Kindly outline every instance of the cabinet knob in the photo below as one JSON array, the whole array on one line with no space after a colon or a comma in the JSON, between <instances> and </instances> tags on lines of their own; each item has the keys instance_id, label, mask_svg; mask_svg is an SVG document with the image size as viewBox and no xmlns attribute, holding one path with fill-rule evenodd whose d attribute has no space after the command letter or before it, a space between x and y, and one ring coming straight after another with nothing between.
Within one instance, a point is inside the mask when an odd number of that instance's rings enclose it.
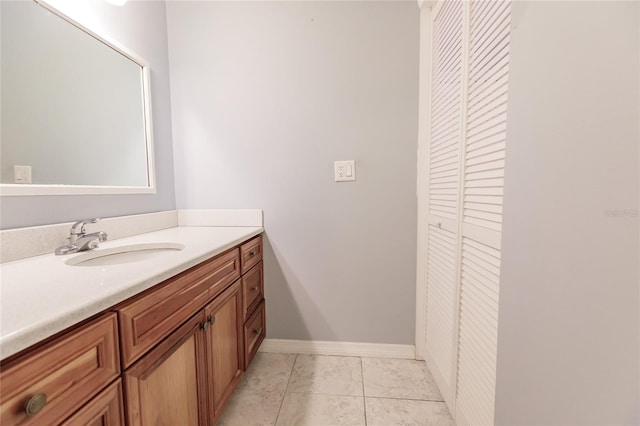
<instances>
[{"instance_id":1,"label":"cabinet knob","mask_svg":"<svg viewBox=\"0 0 640 426\"><path fill-rule=\"evenodd\" d=\"M44 408L46 404L47 400L47 395L43 393L39 393L34 395L29 399L25 405L25 411L28 416L34 416Z\"/></svg>"},{"instance_id":2,"label":"cabinet knob","mask_svg":"<svg viewBox=\"0 0 640 426\"><path fill-rule=\"evenodd\" d=\"M202 329L206 331L209 327L215 323L215 316L213 315L209 315L207 318L207 319L201 326Z\"/></svg>"},{"instance_id":3,"label":"cabinet knob","mask_svg":"<svg viewBox=\"0 0 640 426\"><path fill-rule=\"evenodd\" d=\"M249 253L249 257L252 257L256 255L257 254L256 250L251 250Z\"/></svg>"},{"instance_id":4,"label":"cabinet knob","mask_svg":"<svg viewBox=\"0 0 640 426\"><path fill-rule=\"evenodd\" d=\"M253 290L254 292L259 290L259 286L255 286L251 288L252 292Z\"/></svg>"},{"instance_id":5,"label":"cabinet knob","mask_svg":"<svg viewBox=\"0 0 640 426\"><path fill-rule=\"evenodd\" d=\"M253 331L254 335L259 335L261 334L263 329L261 328L257 329L254 329Z\"/></svg>"}]
</instances>

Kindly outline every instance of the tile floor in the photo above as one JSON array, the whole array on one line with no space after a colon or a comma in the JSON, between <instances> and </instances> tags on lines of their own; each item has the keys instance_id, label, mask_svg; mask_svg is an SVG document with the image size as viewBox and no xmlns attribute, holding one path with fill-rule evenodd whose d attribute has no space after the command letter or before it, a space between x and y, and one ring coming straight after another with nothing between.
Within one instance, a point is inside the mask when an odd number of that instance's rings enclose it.
<instances>
[{"instance_id":1,"label":"tile floor","mask_svg":"<svg viewBox=\"0 0 640 426\"><path fill-rule=\"evenodd\" d=\"M424 362L419 361L390 359L265 353L258 353L243 378L219 422L219 426L282 425L316 425L321 426L344 425L364 425L377 426L408 425L453 426L454 423Z\"/></svg>"}]
</instances>

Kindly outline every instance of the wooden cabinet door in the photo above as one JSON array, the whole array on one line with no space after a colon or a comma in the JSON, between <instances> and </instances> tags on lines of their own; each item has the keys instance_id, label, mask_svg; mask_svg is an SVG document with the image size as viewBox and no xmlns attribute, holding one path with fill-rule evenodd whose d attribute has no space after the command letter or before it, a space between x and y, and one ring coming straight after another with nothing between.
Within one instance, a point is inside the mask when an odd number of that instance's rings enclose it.
<instances>
[{"instance_id":1,"label":"wooden cabinet door","mask_svg":"<svg viewBox=\"0 0 640 426\"><path fill-rule=\"evenodd\" d=\"M147 426L164 425L208 425L206 403L206 374L203 361L205 356L203 325L204 323L203 310L181 326L155 348L126 371L124 375L128 425L143 425Z\"/></svg>"},{"instance_id":2,"label":"wooden cabinet door","mask_svg":"<svg viewBox=\"0 0 640 426\"><path fill-rule=\"evenodd\" d=\"M213 302L205 308L205 315L210 325L204 334L206 343L207 361L207 368L209 376L209 409L216 419L220 416L223 407L235 389L242 373L244 357L243 343L242 304L240 281L239 279Z\"/></svg>"}]
</instances>

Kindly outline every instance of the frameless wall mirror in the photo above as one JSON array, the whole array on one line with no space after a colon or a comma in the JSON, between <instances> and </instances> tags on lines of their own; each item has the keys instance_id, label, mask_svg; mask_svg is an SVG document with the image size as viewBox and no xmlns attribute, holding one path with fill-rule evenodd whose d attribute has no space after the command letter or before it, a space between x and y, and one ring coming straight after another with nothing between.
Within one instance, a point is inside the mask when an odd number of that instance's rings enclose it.
<instances>
[{"instance_id":1,"label":"frameless wall mirror","mask_svg":"<svg viewBox=\"0 0 640 426\"><path fill-rule=\"evenodd\" d=\"M141 59L97 35L45 3L30 1L0 1L1 84L0 137L0 195L122 194L155 192L148 67Z\"/></svg>"}]
</instances>

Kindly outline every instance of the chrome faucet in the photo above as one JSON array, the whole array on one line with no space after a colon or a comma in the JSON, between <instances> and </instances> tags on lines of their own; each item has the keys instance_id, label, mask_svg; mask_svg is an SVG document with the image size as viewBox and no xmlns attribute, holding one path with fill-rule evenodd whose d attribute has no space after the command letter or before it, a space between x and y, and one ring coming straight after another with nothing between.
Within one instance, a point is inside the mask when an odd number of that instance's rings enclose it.
<instances>
[{"instance_id":1,"label":"chrome faucet","mask_svg":"<svg viewBox=\"0 0 640 426\"><path fill-rule=\"evenodd\" d=\"M86 224L91 223L97 223L100 219L96 218L94 219L84 219L76 222L72 225L68 239L69 243L56 249L55 252L56 255L64 255L94 249L98 247L99 243L107 240L107 234L102 231L86 234Z\"/></svg>"}]
</instances>

